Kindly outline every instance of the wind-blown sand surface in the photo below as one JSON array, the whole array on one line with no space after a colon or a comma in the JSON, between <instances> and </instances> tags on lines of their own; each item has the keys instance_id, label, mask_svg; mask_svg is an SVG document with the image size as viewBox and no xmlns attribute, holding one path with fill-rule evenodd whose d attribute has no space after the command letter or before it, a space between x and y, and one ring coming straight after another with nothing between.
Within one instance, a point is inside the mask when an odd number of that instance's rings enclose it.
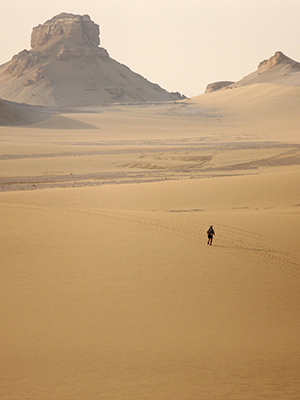
<instances>
[{"instance_id":1,"label":"wind-blown sand surface","mask_svg":"<svg viewBox=\"0 0 300 400\"><path fill-rule=\"evenodd\" d=\"M300 269L300 186L299 89L272 85L252 86L212 93L180 103L142 106L114 106L61 115L27 127L1 127L0 187L1 233L1 394L3 399L173 399L297 399L299 395L300 323L299 289ZM206 231L211 223L217 232L212 247L206 245Z\"/></svg>"}]
</instances>

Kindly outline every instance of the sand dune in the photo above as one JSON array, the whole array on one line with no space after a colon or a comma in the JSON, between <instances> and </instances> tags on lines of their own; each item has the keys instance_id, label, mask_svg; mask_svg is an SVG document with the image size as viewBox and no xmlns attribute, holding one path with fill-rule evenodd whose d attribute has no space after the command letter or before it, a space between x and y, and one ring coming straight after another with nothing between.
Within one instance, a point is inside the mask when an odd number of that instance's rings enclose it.
<instances>
[{"instance_id":1,"label":"sand dune","mask_svg":"<svg viewBox=\"0 0 300 400\"><path fill-rule=\"evenodd\" d=\"M299 138L299 100L300 88L293 86L283 86L265 83L267 84L257 84L241 87L233 90L219 91L194 98L197 106L208 107L213 107L219 111L221 115L224 113L224 123L222 127L226 131L233 132L239 130L240 135L245 134L253 138L257 138L256 134L258 133L261 139L276 140L286 140L298 142Z\"/></svg>"},{"instance_id":2,"label":"sand dune","mask_svg":"<svg viewBox=\"0 0 300 400\"><path fill-rule=\"evenodd\" d=\"M0 126L6 126L27 125L39 122L40 121L49 117L49 111L41 107L32 107L28 105L16 103L8 101L0 100Z\"/></svg>"},{"instance_id":3,"label":"sand dune","mask_svg":"<svg viewBox=\"0 0 300 400\"><path fill-rule=\"evenodd\" d=\"M298 89L267 84L211 93L182 102L159 105L96 107L58 115L29 126L0 128L1 291L2 313L0 338L2 343L1 392L5 399L27 398L46 399L205 399L296 399L299 392L299 337L300 209L299 168L300 158ZM206 230L211 223L217 231L212 248L206 244Z\"/></svg>"}]
</instances>

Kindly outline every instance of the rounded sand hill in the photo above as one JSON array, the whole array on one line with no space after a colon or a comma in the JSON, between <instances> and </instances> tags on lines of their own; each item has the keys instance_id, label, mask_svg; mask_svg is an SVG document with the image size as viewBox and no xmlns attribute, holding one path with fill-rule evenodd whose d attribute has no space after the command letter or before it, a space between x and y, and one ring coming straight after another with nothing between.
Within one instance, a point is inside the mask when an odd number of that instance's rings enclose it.
<instances>
[{"instance_id":1,"label":"rounded sand hill","mask_svg":"<svg viewBox=\"0 0 300 400\"><path fill-rule=\"evenodd\" d=\"M9 126L26 125L35 123L40 121L48 117L49 115L45 109L44 111L41 107L36 107L24 104L20 104L7 101L0 100L0 126Z\"/></svg>"}]
</instances>

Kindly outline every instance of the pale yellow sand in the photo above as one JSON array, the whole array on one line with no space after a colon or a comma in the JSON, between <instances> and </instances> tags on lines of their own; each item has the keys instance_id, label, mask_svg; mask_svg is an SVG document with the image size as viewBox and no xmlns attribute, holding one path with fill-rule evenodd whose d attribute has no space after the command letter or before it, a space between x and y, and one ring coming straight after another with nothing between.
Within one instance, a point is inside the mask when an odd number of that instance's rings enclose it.
<instances>
[{"instance_id":1,"label":"pale yellow sand","mask_svg":"<svg viewBox=\"0 0 300 400\"><path fill-rule=\"evenodd\" d=\"M269 97L263 89L259 105L271 113L274 101L274 124L261 113L259 120L250 118L244 109L235 110L235 102L213 93L191 100L191 105L139 108L122 108L98 114L65 115L64 122L72 119L73 129L60 128L61 118L56 117L32 127L0 128L1 150L0 170L1 180L0 206L1 218L1 394L4 399L173 399L296 399L299 394L300 318L299 293L300 253L300 210L298 112L286 117L287 131L280 137L277 114L280 100L284 111L294 91L283 94L273 86ZM206 245L206 231L211 223L217 232L212 248ZM201 114L200 104L212 109L214 98L214 110ZM82 128L81 122L92 124L96 129ZM64 188L82 183L84 187ZM269 129L260 131L260 124ZM244 120L236 118L243 112Z\"/></svg>"}]
</instances>

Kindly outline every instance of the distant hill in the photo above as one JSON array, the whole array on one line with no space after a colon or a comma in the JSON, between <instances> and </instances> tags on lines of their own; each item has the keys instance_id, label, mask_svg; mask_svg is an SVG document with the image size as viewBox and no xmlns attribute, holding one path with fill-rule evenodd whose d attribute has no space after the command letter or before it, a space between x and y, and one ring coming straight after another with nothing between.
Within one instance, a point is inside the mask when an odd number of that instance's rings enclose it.
<instances>
[{"instance_id":1,"label":"distant hill","mask_svg":"<svg viewBox=\"0 0 300 400\"><path fill-rule=\"evenodd\" d=\"M0 98L17 102L23 102L28 104L59 107L64 106L76 106L118 102L170 101L185 98L178 93L169 93L158 85L150 82L124 65L112 59L104 48L100 48L99 26L92 21L88 15L75 15L67 13L62 13L34 28L31 35L31 49L22 51L16 55L8 62L0 66Z\"/></svg>"},{"instance_id":2,"label":"distant hill","mask_svg":"<svg viewBox=\"0 0 300 400\"><path fill-rule=\"evenodd\" d=\"M263 61L258 65L258 69L237 82L217 82L207 85L205 93L207 93L222 89L230 89L253 84L262 83L269 83L290 86L300 86L300 63L293 60L282 53L279 50L275 55L268 59Z\"/></svg>"}]
</instances>

